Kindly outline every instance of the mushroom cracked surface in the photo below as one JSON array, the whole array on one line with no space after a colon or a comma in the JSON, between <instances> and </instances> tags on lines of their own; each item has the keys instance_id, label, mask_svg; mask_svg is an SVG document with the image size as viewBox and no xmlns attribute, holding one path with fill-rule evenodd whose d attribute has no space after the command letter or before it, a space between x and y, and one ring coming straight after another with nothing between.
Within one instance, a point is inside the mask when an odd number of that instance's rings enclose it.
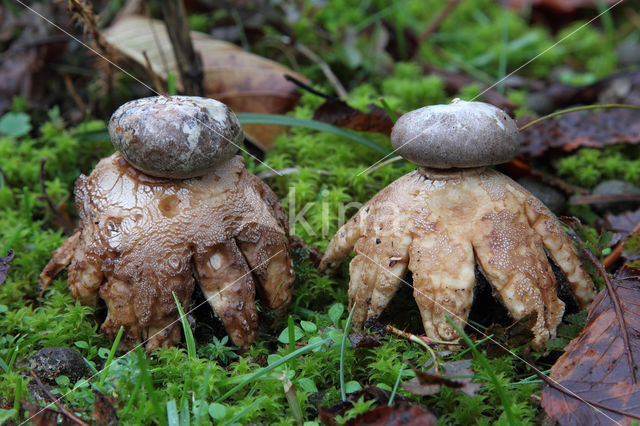
<instances>
[{"instance_id":1,"label":"mushroom cracked surface","mask_svg":"<svg viewBox=\"0 0 640 426\"><path fill-rule=\"evenodd\" d=\"M414 297L418 305L427 337L450 342L456 342L460 336L444 317L448 314L459 327L463 327L469 315L475 283L474 267L476 262L513 318L517 320L532 312L537 312L537 321L533 328L535 346L542 347L555 333L564 312L564 303L558 299L556 281L547 257L547 252L566 276L578 304L584 309L595 297L594 285L583 267L574 246L554 215L536 198L508 177L485 166L497 160L506 161L518 150L517 127L501 110L483 103L461 101L449 105L423 108L409 113L399 119L392 134L392 142L401 154L420 164L419 168L390 184L364 205L333 237L321 262L320 269L333 269L355 248L356 255L350 264L349 301L355 308L352 321L355 327L362 328L368 318L379 316L393 297L408 268L413 274ZM460 153L460 145L484 147L483 138L492 137L489 159ZM439 133L441 143L433 143Z\"/></svg>"},{"instance_id":2,"label":"mushroom cracked surface","mask_svg":"<svg viewBox=\"0 0 640 426\"><path fill-rule=\"evenodd\" d=\"M287 218L277 198L267 185L245 169L242 158L238 156L226 159L204 175L187 179L152 177L131 166L119 152L100 161L89 177L81 176L76 183L75 195L81 222L78 230L57 251L41 275L41 286L44 290L56 275L69 264L68 285L72 295L84 304L95 306L101 297L106 303L109 312L100 330L113 340L120 326L124 327L122 346L130 349L138 341L146 341L146 350L151 351L158 347L176 344L181 338L181 327L172 291L176 294L183 307L187 307L197 280L213 309L224 325L235 345L244 346L254 340L257 333L258 317L254 301L256 288L264 305L271 310L284 310L291 298L294 275L289 254Z\"/></svg>"}]
</instances>

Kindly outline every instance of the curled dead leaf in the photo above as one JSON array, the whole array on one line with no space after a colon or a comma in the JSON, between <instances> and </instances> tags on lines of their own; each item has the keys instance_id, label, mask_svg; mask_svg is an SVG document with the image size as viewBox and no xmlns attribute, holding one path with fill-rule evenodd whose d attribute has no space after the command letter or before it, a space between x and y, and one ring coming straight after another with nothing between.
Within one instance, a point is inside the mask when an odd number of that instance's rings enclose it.
<instances>
[{"instance_id":1,"label":"curled dead leaf","mask_svg":"<svg viewBox=\"0 0 640 426\"><path fill-rule=\"evenodd\" d=\"M444 374L435 371L433 368L426 372L415 369L416 377L401 385L403 389L413 394L423 396L436 394L445 386L449 387L459 392L462 392L470 396L474 396L481 388L480 384L471 382L475 374L471 367L471 360L461 360L448 363L443 365Z\"/></svg>"},{"instance_id":2,"label":"curled dead leaf","mask_svg":"<svg viewBox=\"0 0 640 426\"><path fill-rule=\"evenodd\" d=\"M606 425L616 422L627 424L640 419L640 385L639 381L640 339L640 318L637 313L640 305L640 270L633 268L623 267L616 275L611 283L612 295L606 289L602 291L593 303L588 315L586 327L578 337L570 342L564 353L553 366L549 377L554 385L546 387L542 394L542 406L550 417L562 425ZM620 315L615 312L618 303Z\"/></svg>"}]
</instances>

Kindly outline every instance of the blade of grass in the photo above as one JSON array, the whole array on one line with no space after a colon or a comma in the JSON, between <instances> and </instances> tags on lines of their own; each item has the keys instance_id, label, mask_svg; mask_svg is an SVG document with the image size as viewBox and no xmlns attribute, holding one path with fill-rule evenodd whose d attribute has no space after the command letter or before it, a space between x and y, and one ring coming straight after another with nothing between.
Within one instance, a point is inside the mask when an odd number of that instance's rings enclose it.
<instances>
[{"instance_id":1,"label":"blade of grass","mask_svg":"<svg viewBox=\"0 0 640 426\"><path fill-rule=\"evenodd\" d=\"M8 364L8 372L11 371L12 368L15 361L16 360L19 349L19 345L16 345L12 353L10 360Z\"/></svg>"},{"instance_id":2,"label":"blade of grass","mask_svg":"<svg viewBox=\"0 0 640 426\"><path fill-rule=\"evenodd\" d=\"M188 399L185 399L182 405L182 407L179 414L180 416L179 422L180 426L190 426L190 416Z\"/></svg>"},{"instance_id":3,"label":"blade of grass","mask_svg":"<svg viewBox=\"0 0 640 426\"><path fill-rule=\"evenodd\" d=\"M557 111L539 118L528 123L519 128L520 133L521 132L526 129L547 119L555 117L564 114L572 112L584 110L599 109L624 108L640 110L640 106L636 105L624 104L597 104L595 105L590 105L575 107Z\"/></svg>"},{"instance_id":4,"label":"blade of grass","mask_svg":"<svg viewBox=\"0 0 640 426\"><path fill-rule=\"evenodd\" d=\"M403 363L399 372L390 397L388 402L388 406L392 405L399 386L401 380L402 374L406 366L407 365Z\"/></svg>"},{"instance_id":5,"label":"blade of grass","mask_svg":"<svg viewBox=\"0 0 640 426\"><path fill-rule=\"evenodd\" d=\"M189 359L197 359L196 346L194 337L190 326L180 302L179 301L176 294L172 291L175 302L178 309L187 347L187 352Z\"/></svg>"},{"instance_id":6,"label":"blade of grass","mask_svg":"<svg viewBox=\"0 0 640 426\"><path fill-rule=\"evenodd\" d=\"M340 386L342 401L346 401L346 393L344 377L344 352L349 331L351 325L352 317L356 306L355 302L352 308L347 319L341 344L340 355L340 365L339 369L340 379Z\"/></svg>"},{"instance_id":7,"label":"blade of grass","mask_svg":"<svg viewBox=\"0 0 640 426\"><path fill-rule=\"evenodd\" d=\"M23 383L23 377L21 376L17 376L16 381L16 385L14 395L14 405L13 409L18 413L20 412L20 401L22 397Z\"/></svg>"},{"instance_id":8,"label":"blade of grass","mask_svg":"<svg viewBox=\"0 0 640 426\"><path fill-rule=\"evenodd\" d=\"M148 367L146 358L139 346L136 352L140 373L140 377L146 389L156 417L158 418L161 425L165 426L167 425L166 418L160 405L159 400L154 388Z\"/></svg>"},{"instance_id":9,"label":"blade of grass","mask_svg":"<svg viewBox=\"0 0 640 426\"><path fill-rule=\"evenodd\" d=\"M485 369L488 374L501 401L508 420L509 424L513 426L521 424L517 420L512 410L512 403L508 394L501 384L488 362L487 358L478 350L476 346L461 328L447 315L445 315L446 320L449 322L463 339L473 352L475 357Z\"/></svg>"},{"instance_id":10,"label":"blade of grass","mask_svg":"<svg viewBox=\"0 0 640 426\"><path fill-rule=\"evenodd\" d=\"M118 333L113 343L104 366L100 375L99 386L100 390L103 386L106 378L108 374L108 371L116 351L122 336L124 329L121 325Z\"/></svg>"},{"instance_id":11,"label":"blade of grass","mask_svg":"<svg viewBox=\"0 0 640 426\"><path fill-rule=\"evenodd\" d=\"M288 318L288 335L289 353L295 351L295 328L293 318L294 317L290 316ZM295 358L291 360L290 364L290 368L295 371L296 365Z\"/></svg>"},{"instance_id":12,"label":"blade of grass","mask_svg":"<svg viewBox=\"0 0 640 426\"><path fill-rule=\"evenodd\" d=\"M168 426L180 426L180 424L175 400L166 401L167 419Z\"/></svg>"},{"instance_id":13,"label":"blade of grass","mask_svg":"<svg viewBox=\"0 0 640 426\"><path fill-rule=\"evenodd\" d=\"M261 397L249 406L237 414L229 420L222 423L221 422L221 426L235 423L258 406L259 405L265 400L265 397Z\"/></svg>"},{"instance_id":14,"label":"blade of grass","mask_svg":"<svg viewBox=\"0 0 640 426\"><path fill-rule=\"evenodd\" d=\"M389 154L390 151L373 141L354 132L348 131L329 124L313 120L272 114L242 113L238 113L237 116L241 124L262 124L281 125L306 128L314 130L327 132L342 137L349 139L374 150L382 154Z\"/></svg>"},{"instance_id":15,"label":"blade of grass","mask_svg":"<svg viewBox=\"0 0 640 426\"><path fill-rule=\"evenodd\" d=\"M175 95L177 94L176 83L176 78L175 73L174 73L170 71L167 76L167 80L168 92L169 95Z\"/></svg>"},{"instance_id":16,"label":"blade of grass","mask_svg":"<svg viewBox=\"0 0 640 426\"><path fill-rule=\"evenodd\" d=\"M324 344L328 344L326 339L322 339L296 350L281 358L277 361L270 365L262 368L250 375L237 385L214 401L220 403L249 383L266 374L274 370L274 369L287 362L291 359L317 348Z\"/></svg>"},{"instance_id":17,"label":"blade of grass","mask_svg":"<svg viewBox=\"0 0 640 426\"><path fill-rule=\"evenodd\" d=\"M396 114L391 108L384 98L385 97L379 97L378 100L389 116L394 123L398 120L398 118Z\"/></svg>"}]
</instances>

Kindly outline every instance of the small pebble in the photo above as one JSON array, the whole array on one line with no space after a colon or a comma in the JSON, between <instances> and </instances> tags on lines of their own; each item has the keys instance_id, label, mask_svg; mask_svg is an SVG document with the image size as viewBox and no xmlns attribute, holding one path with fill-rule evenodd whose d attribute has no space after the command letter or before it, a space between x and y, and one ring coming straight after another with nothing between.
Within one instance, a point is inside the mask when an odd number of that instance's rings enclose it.
<instances>
[{"instance_id":1,"label":"small pebble","mask_svg":"<svg viewBox=\"0 0 640 426\"><path fill-rule=\"evenodd\" d=\"M55 379L59 376L63 375L68 377L71 383L75 383L81 378L89 375L89 369L85 363L83 357L76 351L70 348L64 347L47 347L39 350L30 358L29 364L30 368L34 371L43 382L55 385Z\"/></svg>"},{"instance_id":2,"label":"small pebble","mask_svg":"<svg viewBox=\"0 0 640 426\"><path fill-rule=\"evenodd\" d=\"M178 179L191 178L209 173L220 163L232 157L237 151L243 140L243 132L235 114L224 104L213 99L188 96L159 96L133 100L119 107L112 116L109 123L109 131L113 145L133 167L151 176Z\"/></svg>"},{"instance_id":3,"label":"small pebble","mask_svg":"<svg viewBox=\"0 0 640 426\"><path fill-rule=\"evenodd\" d=\"M555 215L559 214L561 209L567 201L567 199L563 193L556 189L531 178L526 177L518 180L518 183L538 199L544 203L546 207L550 209Z\"/></svg>"}]
</instances>

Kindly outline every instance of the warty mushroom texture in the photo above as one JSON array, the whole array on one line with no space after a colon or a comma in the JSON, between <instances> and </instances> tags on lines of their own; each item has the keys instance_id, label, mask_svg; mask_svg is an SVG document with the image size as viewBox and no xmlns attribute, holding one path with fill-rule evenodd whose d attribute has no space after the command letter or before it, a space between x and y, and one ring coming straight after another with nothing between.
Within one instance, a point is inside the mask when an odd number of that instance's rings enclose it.
<instances>
[{"instance_id":1,"label":"warty mushroom texture","mask_svg":"<svg viewBox=\"0 0 640 426\"><path fill-rule=\"evenodd\" d=\"M258 317L254 301L256 288L266 309L283 311L291 299L294 274L289 254L288 221L278 199L266 184L245 169L242 157L234 155L243 136L237 118L227 106L212 99L183 96L159 96L135 100L121 106L112 116L109 126L112 141L119 151L100 161L89 176L81 176L76 183L75 193L80 219L80 227L56 252L42 273L40 284L43 291L60 271L68 266L68 285L72 295L84 304L96 306L100 297L106 304L109 311L100 331L113 339L122 325L125 331L120 345L127 350L140 341L145 341L147 351L179 343L181 335L178 312L172 295L174 291L184 309L188 306L196 280L235 344L244 347L256 338Z\"/></svg>"},{"instance_id":2,"label":"warty mushroom texture","mask_svg":"<svg viewBox=\"0 0 640 426\"><path fill-rule=\"evenodd\" d=\"M547 257L547 253L565 274L580 307L587 307L596 295L593 282L585 271L573 244L555 216L536 198L508 177L488 167L511 160L519 150L519 134L515 122L498 108L485 103L454 100L451 104L429 106L404 114L396 123L391 133L392 144L399 154L420 167L390 184L365 204L333 237L321 261L320 269L334 270L353 249L356 254L350 264L349 302L354 305L353 326L361 329L367 319L379 316L392 298L408 269L412 272L414 293L427 337L448 342L456 342L461 336L445 319L448 314L459 327L464 326L470 311L475 283L474 264L478 265L513 318L517 320L532 312L537 312L537 320L533 328L535 346L539 348L556 335L556 328L562 318L565 304L557 297L557 284Z\"/></svg>"}]
</instances>

